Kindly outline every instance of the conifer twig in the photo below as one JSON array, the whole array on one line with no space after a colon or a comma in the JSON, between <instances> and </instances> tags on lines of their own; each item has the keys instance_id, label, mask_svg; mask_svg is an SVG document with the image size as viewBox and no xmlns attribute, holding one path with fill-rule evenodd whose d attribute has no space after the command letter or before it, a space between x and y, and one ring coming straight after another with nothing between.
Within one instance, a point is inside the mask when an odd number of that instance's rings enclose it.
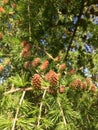
<instances>
[{"instance_id":1,"label":"conifer twig","mask_svg":"<svg viewBox=\"0 0 98 130\"><path fill-rule=\"evenodd\" d=\"M69 52L72 44L77 31L81 17L84 9L84 0L81 0L81 5L79 14L77 22L75 25L74 29L73 34L69 42L68 48L65 56L64 59L65 60L67 61L68 55L69 57Z\"/></svg>"},{"instance_id":2,"label":"conifer twig","mask_svg":"<svg viewBox=\"0 0 98 130\"><path fill-rule=\"evenodd\" d=\"M65 116L60 102L58 98L57 102L59 106L63 120L64 124L65 127L67 123L66 122Z\"/></svg>"},{"instance_id":3,"label":"conifer twig","mask_svg":"<svg viewBox=\"0 0 98 130\"><path fill-rule=\"evenodd\" d=\"M25 87L27 88L22 88L12 89L6 92L4 92L4 95L13 93L17 92L26 91L30 91L34 88L30 87Z\"/></svg>"},{"instance_id":4,"label":"conifer twig","mask_svg":"<svg viewBox=\"0 0 98 130\"><path fill-rule=\"evenodd\" d=\"M44 102L41 102L39 112L37 125L37 129L39 127L41 118L41 114L43 103ZM45 97L46 91L45 89L42 97L42 101Z\"/></svg>"},{"instance_id":5,"label":"conifer twig","mask_svg":"<svg viewBox=\"0 0 98 130\"><path fill-rule=\"evenodd\" d=\"M33 90L33 87L25 87L27 88L22 88L12 89L6 92L5 91L3 95L5 95L17 92L25 91L29 91ZM48 87L42 87L41 90L47 90L48 92Z\"/></svg>"},{"instance_id":6,"label":"conifer twig","mask_svg":"<svg viewBox=\"0 0 98 130\"><path fill-rule=\"evenodd\" d=\"M20 107L24 98L26 91L23 91L19 104L19 106L16 110L16 112L13 124L12 129L13 130L15 130L15 128L18 116L19 111L19 107Z\"/></svg>"}]
</instances>

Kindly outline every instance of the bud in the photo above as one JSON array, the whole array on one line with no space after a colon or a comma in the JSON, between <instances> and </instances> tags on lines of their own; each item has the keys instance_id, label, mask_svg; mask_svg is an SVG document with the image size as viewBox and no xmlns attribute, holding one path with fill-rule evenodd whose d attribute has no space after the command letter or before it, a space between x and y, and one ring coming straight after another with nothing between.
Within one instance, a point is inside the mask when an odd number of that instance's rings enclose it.
<instances>
[{"instance_id":1,"label":"bud","mask_svg":"<svg viewBox=\"0 0 98 130\"><path fill-rule=\"evenodd\" d=\"M31 43L30 45L29 43L25 45L24 49L25 51L29 51L31 48Z\"/></svg>"},{"instance_id":2,"label":"bud","mask_svg":"<svg viewBox=\"0 0 98 130\"><path fill-rule=\"evenodd\" d=\"M63 71L64 69L65 71L66 65L65 63L64 63L60 65L59 68L59 69Z\"/></svg>"},{"instance_id":3,"label":"bud","mask_svg":"<svg viewBox=\"0 0 98 130\"><path fill-rule=\"evenodd\" d=\"M48 91L51 95L55 95L56 94L56 90L55 90L51 87L50 86Z\"/></svg>"},{"instance_id":4,"label":"bud","mask_svg":"<svg viewBox=\"0 0 98 130\"><path fill-rule=\"evenodd\" d=\"M32 62L28 61L24 63L24 67L25 69L29 69L31 64L31 63Z\"/></svg>"},{"instance_id":5,"label":"bud","mask_svg":"<svg viewBox=\"0 0 98 130\"><path fill-rule=\"evenodd\" d=\"M20 57L24 57L26 53L27 52L23 49L21 53L20 52Z\"/></svg>"},{"instance_id":6,"label":"bud","mask_svg":"<svg viewBox=\"0 0 98 130\"><path fill-rule=\"evenodd\" d=\"M21 46L24 47L25 47L27 43L24 39L21 43Z\"/></svg>"},{"instance_id":7,"label":"bud","mask_svg":"<svg viewBox=\"0 0 98 130\"><path fill-rule=\"evenodd\" d=\"M81 83L82 83L80 79L78 79L76 80L79 88L81 87Z\"/></svg>"},{"instance_id":8,"label":"bud","mask_svg":"<svg viewBox=\"0 0 98 130\"><path fill-rule=\"evenodd\" d=\"M57 62L60 61L61 58L59 54L57 57L56 56L54 60Z\"/></svg>"},{"instance_id":9,"label":"bud","mask_svg":"<svg viewBox=\"0 0 98 130\"><path fill-rule=\"evenodd\" d=\"M90 91L95 92L96 92L97 88L95 84L92 84L91 87Z\"/></svg>"},{"instance_id":10,"label":"bud","mask_svg":"<svg viewBox=\"0 0 98 130\"><path fill-rule=\"evenodd\" d=\"M1 73L4 69L4 66L2 65L0 65L0 71Z\"/></svg>"},{"instance_id":11,"label":"bud","mask_svg":"<svg viewBox=\"0 0 98 130\"><path fill-rule=\"evenodd\" d=\"M59 79L58 74L57 75L54 71L50 70L46 75L45 77L48 82L49 80L49 82L52 86L56 86L58 82Z\"/></svg>"},{"instance_id":12,"label":"bud","mask_svg":"<svg viewBox=\"0 0 98 130\"><path fill-rule=\"evenodd\" d=\"M48 68L49 62L47 59L46 61L44 61L40 67L41 70L44 70Z\"/></svg>"},{"instance_id":13,"label":"bud","mask_svg":"<svg viewBox=\"0 0 98 130\"><path fill-rule=\"evenodd\" d=\"M62 93L60 94L64 93L65 89L65 87L64 86L60 86L59 89L59 93Z\"/></svg>"},{"instance_id":14,"label":"bud","mask_svg":"<svg viewBox=\"0 0 98 130\"><path fill-rule=\"evenodd\" d=\"M32 66L35 67L37 67L40 62L40 58L35 58L32 62Z\"/></svg>"},{"instance_id":15,"label":"bud","mask_svg":"<svg viewBox=\"0 0 98 130\"><path fill-rule=\"evenodd\" d=\"M76 72L75 71L74 69L70 69L68 73L71 75L72 75Z\"/></svg>"},{"instance_id":16,"label":"bud","mask_svg":"<svg viewBox=\"0 0 98 130\"><path fill-rule=\"evenodd\" d=\"M86 80L88 86L89 86L93 83L92 82L91 78L87 77Z\"/></svg>"},{"instance_id":17,"label":"bud","mask_svg":"<svg viewBox=\"0 0 98 130\"><path fill-rule=\"evenodd\" d=\"M16 3L12 3L12 8L16 8L17 6L17 4Z\"/></svg>"},{"instance_id":18,"label":"bud","mask_svg":"<svg viewBox=\"0 0 98 130\"><path fill-rule=\"evenodd\" d=\"M41 76L38 74L34 74L33 78L32 76L32 81L31 82L35 89L36 88L37 89L41 88L41 84L42 80Z\"/></svg>"},{"instance_id":19,"label":"bud","mask_svg":"<svg viewBox=\"0 0 98 130\"><path fill-rule=\"evenodd\" d=\"M8 3L8 0L3 0L3 3L6 4Z\"/></svg>"},{"instance_id":20,"label":"bud","mask_svg":"<svg viewBox=\"0 0 98 130\"><path fill-rule=\"evenodd\" d=\"M31 55L31 51L28 51L26 50L24 48L20 54L21 57L24 58L22 57L29 58Z\"/></svg>"},{"instance_id":21,"label":"bud","mask_svg":"<svg viewBox=\"0 0 98 130\"><path fill-rule=\"evenodd\" d=\"M31 51L29 51L25 53L24 57L26 58L30 58L31 54Z\"/></svg>"},{"instance_id":22,"label":"bud","mask_svg":"<svg viewBox=\"0 0 98 130\"><path fill-rule=\"evenodd\" d=\"M0 12L3 13L5 12L5 10L1 5L0 7Z\"/></svg>"},{"instance_id":23,"label":"bud","mask_svg":"<svg viewBox=\"0 0 98 130\"><path fill-rule=\"evenodd\" d=\"M3 36L1 32L0 33L0 40L1 40Z\"/></svg>"},{"instance_id":24,"label":"bud","mask_svg":"<svg viewBox=\"0 0 98 130\"><path fill-rule=\"evenodd\" d=\"M81 89L84 89L82 90L87 89L87 82L81 82Z\"/></svg>"}]
</instances>

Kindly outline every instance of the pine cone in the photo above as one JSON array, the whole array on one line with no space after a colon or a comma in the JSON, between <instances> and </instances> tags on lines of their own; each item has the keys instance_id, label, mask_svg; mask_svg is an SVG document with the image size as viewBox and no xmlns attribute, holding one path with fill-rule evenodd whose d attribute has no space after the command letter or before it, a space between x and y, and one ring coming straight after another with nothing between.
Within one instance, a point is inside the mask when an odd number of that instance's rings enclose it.
<instances>
[{"instance_id":1,"label":"pine cone","mask_svg":"<svg viewBox=\"0 0 98 130\"><path fill-rule=\"evenodd\" d=\"M57 75L54 71L50 70L46 75L45 77L47 81L49 81L52 86L56 86L58 82L59 78L58 77L58 73Z\"/></svg>"},{"instance_id":2,"label":"pine cone","mask_svg":"<svg viewBox=\"0 0 98 130\"><path fill-rule=\"evenodd\" d=\"M40 75L38 74L34 74L33 78L32 76L32 81L31 82L34 87L34 88L38 89L41 88L41 83L42 79Z\"/></svg>"},{"instance_id":3,"label":"pine cone","mask_svg":"<svg viewBox=\"0 0 98 130\"><path fill-rule=\"evenodd\" d=\"M49 64L49 61L47 60L45 61L44 61L40 67L41 71L42 70L48 69L47 68Z\"/></svg>"},{"instance_id":4,"label":"pine cone","mask_svg":"<svg viewBox=\"0 0 98 130\"><path fill-rule=\"evenodd\" d=\"M40 58L35 58L32 62L32 66L35 67L37 67L40 62Z\"/></svg>"}]
</instances>

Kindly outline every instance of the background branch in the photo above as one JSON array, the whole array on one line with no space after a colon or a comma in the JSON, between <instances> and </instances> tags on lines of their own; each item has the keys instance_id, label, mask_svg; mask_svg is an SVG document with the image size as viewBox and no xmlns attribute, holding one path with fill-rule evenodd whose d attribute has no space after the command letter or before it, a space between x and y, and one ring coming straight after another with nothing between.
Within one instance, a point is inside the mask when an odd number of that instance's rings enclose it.
<instances>
[{"instance_id":1,"label":"background branch","mask_svg":"<svg viewBox=\"0 0 98 130\"><path fill-rule=\"evenodd\" d=\"M31 23L30 16L31 18L30 13L30 0L28 0L28 12L29 24L29 29L28 27L29 33L29 41L31 41Z\"/></svg>"},{"instance_id":2,"label":"background branch","mask_svg":"<svg viewBox=\"0 0 98 130\"><path fill-rule=\"evenodd\" d=\"M81 6L80 11L77 22L75 25L75 30L74 28L73 34L69 42L69 46L68 46L66 54L64 60L67 61L67 60L71 46L74 38L79 24L81 18L82 12L83 14L84 4L84 0L81 1Z\"/></svg>"}]
</instances>

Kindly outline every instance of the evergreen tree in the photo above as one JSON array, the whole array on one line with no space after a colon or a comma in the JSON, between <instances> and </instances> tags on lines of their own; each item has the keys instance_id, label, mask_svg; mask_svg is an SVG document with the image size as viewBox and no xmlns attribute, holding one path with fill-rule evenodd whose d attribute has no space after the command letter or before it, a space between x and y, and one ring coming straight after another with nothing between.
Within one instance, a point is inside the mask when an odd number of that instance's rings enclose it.
<instances>
[{"instance_id":1,"label":"evergreen tree","mask_svg":"<svg viewBox=\"0 0 98 130\"><path fill-rule=\"evenodd\" d=\"M98 37L98 0L16 0L1 0L0 3L0 77L1 81L0 88L0 130L98 130L98 91L97 87L98 83L98 43L97 45Z\"/></svg>"}]
</instances>

